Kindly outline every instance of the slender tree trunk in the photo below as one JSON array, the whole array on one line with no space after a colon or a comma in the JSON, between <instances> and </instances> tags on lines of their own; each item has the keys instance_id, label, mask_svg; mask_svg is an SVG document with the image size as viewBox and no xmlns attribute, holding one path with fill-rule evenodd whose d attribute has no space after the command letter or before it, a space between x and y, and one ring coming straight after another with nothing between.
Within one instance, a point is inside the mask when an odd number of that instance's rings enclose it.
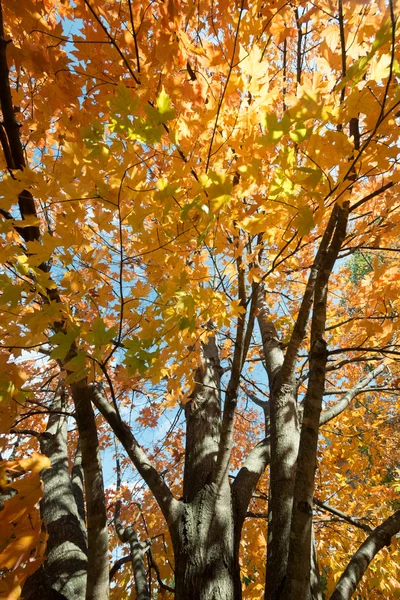
<instances>
[{"instance_id":1,"label":"slender tree trunk","mask_svg":"<svg viewBox=\"0 0 400 600\"><path fill-rule=\"evenodd\" d=\"M135 583L137 600L150 600L150 590L148 585L145 564L145 555L147 544L139 541L134 525L128 525L126 528L122 525L120 516L121 510L121 498L117 497L114 516L114 523L117 534L122 543L128 543L130 547L131 559ZM117 475L117 481L116 490L119 495L121 485L121 474L119 457L116 461Z\"/></svg>"},{"instance_id":2,"label":"slender tree trunk","mask_svg":"<svg viewBox=\"0 0 400 600\"><path fill-rule=\"evenodd\" d=\"M320 419L325 382L327 357L327 344L324 337L326 321L328 286L329 279L346 234L348 214L348 201L338 211L337 224L330 244L323 259L316 279L311 327L310 354L310 373L304 405L294 493L294 503L291 523L289 559L283 598L290 600L294 598L301 600L307 600L310 588L312 549L312 523L315 471L317 464L317 451Z\"/></svg>"},{"instance_id":3,"label":"slender tree trunk","mask_svg":"<svg viewBox=\"0 0 400 600\"><path fill-rule=\"evenodd\" d=\"M67 600L80 600L85 598L87 570L87 547L86 532L82 525L73 492L68 466L67 437L67 419L64 415L50 414L46 431L40 438L40 451L51 459L51 468L42 471L44 494L41 504L41 511L44 523L49 536L47 544L47 559L43 566L28 579L24 587L23 594L24 600L52 599ZM53 408L60 407L59 399Z\"/></svg>"},{"instance_id":4,"label":"slender tree trunk","mask_svg":"<svg viewBox=\"0 0 400 600\"><path fill-rule=\"evenodd\" d=\"M71 384L71 390L75 406L76 419L79 433L82 456L82 465L84 473L88 537L88 573L86 595L86 600L106 600L109 596L109 570L107 514L105 502L103 478L95 417L91 402L91 393L86 380Z\"/></svg>"},{"instance_id":5,"label":"slender tree trunk","mask_svg":"<svg viewBox=\"0 0 400 600\"><path fill-rule=\"evenodd\" d=\"M296 391L296 382L293 374L282 381L281 374L284 357L274 324L269 320L269 311L265 298L264 288L260 286L257 299L258 315L258 322L262 339L265 364L268 375L270 391L271 470L269 502L269 513L271 517L269 524L267 558L267 575L265 593L266 600L273 600L279 596L286 572L289 548L290 518L292 512L296 462L297 458L299 439L299 432Z\"/></svg>"}]
</instances>

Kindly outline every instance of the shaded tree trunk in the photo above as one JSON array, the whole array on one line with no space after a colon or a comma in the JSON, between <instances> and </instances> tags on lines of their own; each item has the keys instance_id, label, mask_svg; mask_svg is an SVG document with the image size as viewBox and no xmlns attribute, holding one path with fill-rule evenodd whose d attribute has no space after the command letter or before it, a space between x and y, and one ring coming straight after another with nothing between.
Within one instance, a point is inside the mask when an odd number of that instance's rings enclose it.
<instances>
[{"instance_id":1,"label":"shaded tree trunk","mask_svg":"<svg viewBox=\"0 0 400 600\"><path fill-rule=\"evenodd\" d=\"M67 438L67 417L56 413L50 415L45 433L40 436L40 451L51 459L51 468L42 471L44 494L41 504L42 517L49 536L46 549L47 559L43 566L28 579L23 590L23 600L36 600L42 598L58 600L75 600L84 598L86 591L87 565L87 545L86 532L81 520L74 496L68 465ZM52 407L55 409L61 407L61 402L58 398Z\"/></svg>"},{"instance_id":2,"label":"shaded tree trunk","mask_svg":"<svg viewBox=\"0 0 400 600\"><path fill-rule=\"evenodd\" d=\"M163 479L151 464L127 425L123 423L112 404L104 397L96 387L92 386L92 400L113 429L128 455L153 492L162 510L170 531L175 557L175 600L241 600L239 549L242 526L253 491L269 460L270 446L268 437L255 446L237 475L232 486L229 482L228 467L232 443L226 432L230 425L226 420L234 418L234 411L226 398L223 417L221 403L220 376L221 372L215 335L210 334L202 347L201 364L196 373L194 391L185 407L186 425L186 449L183 488L183 498L176 500ZM231 399L234 395L234 385L231 383ZM225 438L222 432L225 418Z\"/></svg>"},{"instance_id":3,"label":"shaded tree trunk","mask_svg":"<svg viewBox=\"0 0 400 600\"><path fill-rule=\"evenodd\" d=\"M235 510L232 492L227 473L220 484L214 481L221 431L220 367L216 339L213 335L202 347L202 363L195 375L195 386L190 400L185 407L186 425L186 447L183 489L184 497L180 505L180 514L173 532L175 559L175 578L176 584L175 599L212 600L222 599L237 600L241 599L240 573L235 536Z\"/></svg>"},{"instance_id":4,"label":"shaded tree trunk","mask_svg":"<svg viewBox=\"0 0 400 600\"><path fill-rule=\"evenodd\" d=\"M103 477L95 418L91 400L91 393L86 380L71 384L71 390L74 402L76 418L79 433L82 456L82 466L84 474L88 538L88 573L86 595L86 600L106 600L109 596L109 569L107 512L105 502Z\"/></svg>"},{"instance_id":5,"label":"shaded tree trunk","mask_svg":"<svg viewBox=\"0 0 400 600\"><path fill-rule=\"evenodd\" d=\"M175 600L240 600L241 596L240 568L238 556L240 533L237 527L237 516L230 484L227 479L219 490L214 484L206 484L190 503L182 503L180 516L175 537Z\"/></svg>"}]
</instances>

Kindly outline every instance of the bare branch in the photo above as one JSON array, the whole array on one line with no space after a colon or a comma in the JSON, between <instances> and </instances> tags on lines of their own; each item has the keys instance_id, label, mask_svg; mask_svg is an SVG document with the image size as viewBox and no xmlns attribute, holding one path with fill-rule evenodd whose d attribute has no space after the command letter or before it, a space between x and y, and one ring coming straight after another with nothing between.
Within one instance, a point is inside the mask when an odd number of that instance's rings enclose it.
<instances>
[{"instance_id":1,"label":"bare branch","mask_svg":"<svg viewBox=\"0 0 400 600\"><path fill-rule=\"evenodd\" d=\"M339 517L350 524L367 532L373 531L371 527L365 524L360 522L360 518L350 516L322 501L314 497L314 504L332 514Z\"/></svg>"}]
</instances>

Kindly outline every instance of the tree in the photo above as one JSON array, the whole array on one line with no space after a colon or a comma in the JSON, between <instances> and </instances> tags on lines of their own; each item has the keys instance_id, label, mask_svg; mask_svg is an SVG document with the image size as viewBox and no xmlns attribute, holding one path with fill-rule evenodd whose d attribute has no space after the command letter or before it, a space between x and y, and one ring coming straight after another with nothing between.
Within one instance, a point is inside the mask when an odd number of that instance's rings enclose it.
<instances>
[{"instance_id":1,"label":"tree","mask_svg":"<svg viewBox=\"0 0 400 600\"><path fill-rule=\"evenodd\" d=\"M400 531L398 492L398 342L399 280L397 267L399 68L397 55L399 7L391 0L294 2L167 2L31 0L18 3L5 0L0 3L1 207L1 378L3 518L11 514L16 532L4 531L0 555L5 597L46 598L185 598L206 600L251 598L288 599L350 598L355 589L362 599L400 596L396 534ZM102 472L115 454L116 485L107 489ZM369 268L359 268L359 255L367 256Z\"/></svg>"}]
</instances>

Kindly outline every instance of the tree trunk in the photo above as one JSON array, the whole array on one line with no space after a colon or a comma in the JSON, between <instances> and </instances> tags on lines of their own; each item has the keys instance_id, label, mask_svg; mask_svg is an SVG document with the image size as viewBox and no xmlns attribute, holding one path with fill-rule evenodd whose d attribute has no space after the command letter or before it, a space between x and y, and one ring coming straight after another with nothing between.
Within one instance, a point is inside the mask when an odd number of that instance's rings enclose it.
<instances>
[{"instance_id":1,"label":"tree trunk","mask_svg":"<svg viewBox=\"0 0 400 600\"><path fill-rule=\"evenodd\" d=\"M238 557L240 533L235 525L236 521L235 508L229 483L226 479L219 491L214 484L205 486L190 503L182 502L180 516L175 537L175 600L241 600L240 567Z\"/></svg>"},{"instance_id":2,"label":"tree trunk","mask_svg":"<svg viewBox=\"0 0 400 600\"><path fill-rule=\"evenodd\" d=\"M190 401L185 405L186 427L186 450L183 489L184 499L180 502L179 517L170 529L175 551L175 600L241 600L240 570L238 556L240 527L236 509L235 494L230 486L227 471L221 477L217 477L217 457L221 441L221 412L220 369L216 337L212 335L202 346L202 363L195 375L195 385ZM212 331L212 324L208 324L208 329Z\"/></svg>"},{"instance_id":3,"label":"tree trunk","mask_svg":"<svg viewBox=\"0 0 400 600\"><path fill-rule=\"evenodd\" d=\"M85 598L87 570L87 548L86 533L82 526L74 496L68 467L67 436L67 417L55 413L50 415L46 431L40 438L40 451L51 459L51 468L43 470L42 477L44 488L44 494L41 504L41 511L44 523L49 536L47 546L47 559L43 566L28 579L23 590L23 600L47 599L52 600L76 600ZM60 406L59 400L53 405Z\"/></svg>"},{"instance_id":4,"label":"tree trunk","mask_svg":"<svg viewBox=\"0 0 400 600\"><path fill-rule=\"evenodd\" d=\"M105 502L103 478L95 417L91 402L91 393L86 380L71 384L71 390L74 402L76 418L79 434L85 487L88 539L88 571L86 595L86 600L106 600L109 596L109 569L107 512Z\"/></svg>"}]
</instances>

